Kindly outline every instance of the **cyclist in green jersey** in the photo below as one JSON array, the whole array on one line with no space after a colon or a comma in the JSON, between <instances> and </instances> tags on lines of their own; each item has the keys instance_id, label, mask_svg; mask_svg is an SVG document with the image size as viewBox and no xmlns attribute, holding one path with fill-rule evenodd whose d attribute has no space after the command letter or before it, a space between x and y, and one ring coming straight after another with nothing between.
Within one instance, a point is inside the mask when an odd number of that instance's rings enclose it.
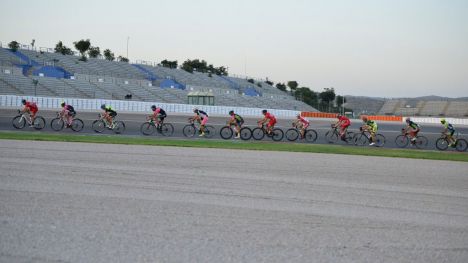
<instances>
[{"instance_id":1,"label":"cyclist in green jersey","mask_svg":"<svg viewBox=\"0 0 468 263\"><path fill-rule=\"evenodd\" d=\"M378 126L376 122L372 120L369 120L365 115L362 119L364 123L364 124L361 128L368 131L370 133L371 137L371 143L368 145L372 146L375 145L375 138L378 128Z\"/></svg>"},{"instance_id":2,"label":"cyclist in green jersey","mask_svg":"<svg viewBox=\"0 0 468 263\"><path fill-rule=\"evenodd\" d=\"M230 118L228 124L229 125L234 125L236 129L236 137L234 138L240 138L240 130L244 122L243 118L239 115L233 112L235 111L232 110L230 111L229 112Z\"/></svg>"},{"instance_id":3,"label":"cyclist in green jersey","mask_svg":"<svg viewBox=\"0 0 468 263\"><path fill-rule=\"evenodd\" d=\"M109 105L102 104L101 107L102 110L104 110L104 117L106 120L108 124L108 128L113 128L113 120L117 114L118 113L114 110L113 110L111 106Z\"/></svg>"},{"instance_id":4,"label":"cyclist in green jersey","mask_svg":"<svg viewBox=\"0 0 468 263\"><path fill-rule=\"evenodd\" d=\"M454 145L456 140L453 137L455 130L452 124L448 123L444 118L440 120L445 129L444 128L443 134L444 132L447 136L447 140L449 141L449 146L453 146Z\"/></svg>"}]
</instances>

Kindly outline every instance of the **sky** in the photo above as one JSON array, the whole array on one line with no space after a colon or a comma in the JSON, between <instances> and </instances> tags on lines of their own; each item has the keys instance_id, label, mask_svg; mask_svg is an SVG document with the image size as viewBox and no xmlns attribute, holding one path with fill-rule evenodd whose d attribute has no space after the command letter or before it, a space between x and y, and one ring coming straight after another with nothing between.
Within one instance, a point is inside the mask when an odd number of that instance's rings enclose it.
<instances>
[{"instance_id":1,"label":"sky","mask_svg":"<svg viewBox=\"0 0 468 263\"><path fill-rule=\"evenodd\" d=\"M110 49L117 55L127 56L127 38L129 49L128 55L131 61L141 60L159 62L164 59L177 60L180 64L187 59L203 59L216 66L226 66L231 75L245 75L277 82L297 81L300 85L316 91L334 87L338 94L380 97L404 97L434 95L453 97L468 97L468 0L283 0L131 0L83 0L79 1L61 0L0 0L0 40L5 47L12 39L28 45L35 38L36 47L54 47L58 40L73 48L73 41L90 38L92 45Z\"/></svg>"}]
</instances>

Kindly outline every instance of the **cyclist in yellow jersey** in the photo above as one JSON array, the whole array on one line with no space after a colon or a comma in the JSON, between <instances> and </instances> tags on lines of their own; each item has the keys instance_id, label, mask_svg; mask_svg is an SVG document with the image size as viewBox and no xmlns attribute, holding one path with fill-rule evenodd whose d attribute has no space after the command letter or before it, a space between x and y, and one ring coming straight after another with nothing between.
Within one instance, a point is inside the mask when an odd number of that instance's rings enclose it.
<instances>
[{"instance_id":1,"label":"cyclist in yellow jersey","mask_svg":"<svg viewBox=\"0 0 468 263\"><path fill-rule=\"evenodd\" d=\"M364 123L364 124L361 128L368 131L370 133L371 137L371 143L368 145L372 146L375 145L376 138L376 134L378 129L378 126L376 122L372 120L369 120L365 115L362 119Z\"/></svg>"}]
</instances>

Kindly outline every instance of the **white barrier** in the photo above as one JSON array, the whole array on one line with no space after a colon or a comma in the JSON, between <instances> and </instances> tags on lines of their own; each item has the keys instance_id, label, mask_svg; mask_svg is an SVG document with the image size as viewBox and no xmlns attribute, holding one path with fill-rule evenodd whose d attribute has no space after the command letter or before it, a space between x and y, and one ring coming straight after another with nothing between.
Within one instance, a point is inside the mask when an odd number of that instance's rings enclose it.
<instances>
[{"instance_id":1,"label":"white barrier","mask_svg":"<svg viewBox=\"0 0 468 263\"><path fill-rule=\"evenodd\" d=\"M446 121L454 125L468 125L468 119L454 118L446 117L448 118L440 117L409 117L413 122L418 123L419 123L440 124L440 120L442 119L446 119ZM402 120L404 123L407 117L403 117Z\"/></svg>"},{"instance_id":2,"label":"white barrier","mask_svg":"<svg viewBox=\"0 0 468 263\"><path fill-rule=\"evenodd\" d=\"M36 102L40 109L42 108L49 109L59 109L62 101L64 101L71 105L77 110L100 110L100 106L103 104L109 105L117 111L134 112L151 112L150 105L155 105L163 108L166 112L185 113L192 113L195 107L205 111L210 115L228 115L229 110L233 110L238 114L244 116L261 116L261 108L255 108L240 107L218 106L196 105L180 104L174 104L154 102L127 101L117 100L93 99L66 98L46 97L25 96L6 95L0 95L0 107L21 107L21 100L24 99ZM277 117L294 117L301 112L300 111L269 109L267 110Z\"/></svg>"}]
</instances>

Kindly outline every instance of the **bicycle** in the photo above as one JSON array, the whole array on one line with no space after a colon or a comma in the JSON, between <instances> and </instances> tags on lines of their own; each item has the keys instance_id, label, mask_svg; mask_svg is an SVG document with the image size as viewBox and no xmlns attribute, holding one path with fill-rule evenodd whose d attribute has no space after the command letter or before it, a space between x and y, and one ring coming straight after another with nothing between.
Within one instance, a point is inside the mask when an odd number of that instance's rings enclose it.
<instances>
[{"instance_id":1,"label":"bicycle","mask_svg":"<svg viewBox=\"0 0 468 263\"><path fill-rule=\"evenodd\" d=\"M275 141L280 141L282 140L284 136L284 132L281 129L277 128L272 129L271 133L268 133L266 128L265 127L264 123L263 125L252 130L252 137L256 140L262 140L266 134L268 138L269 137L270 137Z\"/></svg>"},{"instance_id":2,"label":"bicycle","mask_svg":"<svg viewBox=\"0 0 468 263\"><path fill-rule=\"evenodd\" d=\"M111 130L115 132L113 133L119 134L123 133L125 130L125 123L121 121L115 121L113 118L111 123L110 128L104 114L99 114L98 116L98 120L95 120L92 124L92 128L95 132L100 133L102 133L106 128Z\"/></svg>"},{"instance_id":3,"label":"bicycle","mask_svg":"<svg viewBox=\"0 0 468 263\"><path fill-rule=\"evenodd\" d=\"M468 147L468 143L465 139L461 138L457 138L459 137L459 133L457 132L458 133L454 136L455 142L455 143L451 146L457 150L457 151L462 152L466 151ZM443 132L441 136L441 137L436 140L436 148L439 150L443 151L447 150L449 144L448 135L447 133Z\"/></svg>"},{"instance_id":4,"label":"bicycle","mask_svg":"<svg viewBox=\"0 0 468 263\"><path fill-rule=\"evenodd\" d=\"M31 124L31 117L26 115L28 115L28 113L27 112L23 112L20 110L18 110L18 115L13 118L12 120L12 124L14 128L19 129L23 129L26 125L26 123L33 126L34 129L39 130L43 129L45 126L45 119L41 116L36 116L34 120L33 124Z\"/></svg>"},{"instance_id":5,"label":"bicycle","mask_svg":"<svg viewBox=\"0 0 468 263\"><path fill-rule=\"evenodd\" d=\"M156 122L152 119L151 118L145 122L140 126L140 130L143 135L152 135L156 131L160 134L167 137L172 135L174 131L174 128L172 124L168 123L164 123Z\"/></svg>"},{"instance_id":6,"label":"bicycle","mask_svg":"<svg viewBox=\"0 0 468 263\"><path fill-rule=\"evenodd\" d=\"M67 120L66 119L61 112L57 112L57 117L51 120L50 127L55 131L61 131L64 127ZM78 132L82 130L84 126L84 124L82 120L78 118L74 118L76 114L73 114L73 119L71 123L68 127L72 129L73 131Z\"/></svg>"},{"instance_id":7,"label":"bicycle","mask_svg":"<svg viewBox=\"0 0 468 263\"><path fill-rule=\"evenodd\" d=\"M288 141L295 141L299 138L301 133L301 129L298 128L298 125L293 125L293 128L288 129L285 133L285 136ZM304 132L304 138L306 142L312 143L316 141L318 136L316 131L312 129L306 129Z\"/></svg>"},{"instance_id":8,"label":"bicycle","mask_svg":"<svg viewBox=\"0 0 468 263\"><path fill-rule=\"evenodd\" d=\"M412 141L410 140L409 136L409 132L405 131L405 129L402 129L402 134L398 135L395 140L395 144L399 147L402 148L407 147L410 142L411 141L411 145L413 145L418 148L421 149L426 148L428 144L428 139L424 136L419 136L421 135L416 136L415 140L413 141Z\"/></svg>"},{"instance_id":9,"label":"bicycle","mask_svg":"<svg viewBox=\"0 0 468 263\"><path fill-rule=\"evenodd\" d=\"M356 145L363 146L372 142L372 138L370 133L368 130L364 129L360 128L360 133L356 133L353 138L354 144ZM385 143L385 138L386 137L381 134L376 134L375 137L375 142L374 142L376 147L383 147Z\"/></svg>"},{"instance_id":10,"label":"bicycle","mask_svg":"<svg viewBox=\"0 0 468 263\"><path fill-rule=\"evenodd\" d=\"M229 121L226 126L222 127L220 130L220 134L221 138L226 139L224 140L231 139L233 136L236 132L234 123L229 125ZM250 139L252 135L252 131L250 128L246 127L242 127L240 130L240 138L243 140L248 140Z\"/></svg>"},{"instance_id":11,"label":"bicycle","mask_svg":"<svg viewBox=\"0 0 468 263\"><path fill-rule=\"evenodd\" d=\"M340 132L338 131L338 127L332 124L331 127L332 129L326 132L325 135L325 139L326 139L328 143L333 143L337 142L340 137ZM353 143L353 138L355 135L355 133L354 132L346 131L346 137L345 135L346 143L349 143L347 144Z\"/></svg>"},{"instance_id":12,"label":"bicycle","mask_svg":"<svg viewBox=\"0 0 468 263\"><path fill-rule=\"evenodd\" d=\"M189 124L188 124L184 126L182 131L183 131L184 136L189 137L194 137L197 131L200 133L201 133L200 128L196 126L193 120L189 119ZM209 138L213 137L215 133L215 129L213 126L209 125L205 125L204 133L205 133L204 137Z\"/></svg>"}]
</instances>

